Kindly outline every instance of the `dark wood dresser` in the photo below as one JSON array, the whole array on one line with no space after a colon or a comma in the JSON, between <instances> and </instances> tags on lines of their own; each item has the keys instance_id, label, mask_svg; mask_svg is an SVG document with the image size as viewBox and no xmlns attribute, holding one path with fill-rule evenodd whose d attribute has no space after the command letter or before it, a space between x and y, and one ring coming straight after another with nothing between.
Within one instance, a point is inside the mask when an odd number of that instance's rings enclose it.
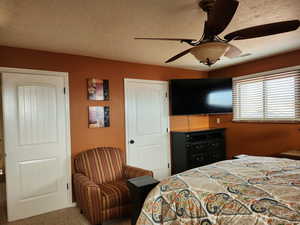
<instances>
[{"instance_id":1,"label":"dark wood dresser","mask_svg":"<svg viewBox=\"0 0 300 225\"><path fill-rule=\"evenodd\" d=\"M172 131L171 134L172 158L172 174L176 174L190 169L202 166L226 159L225 140L225 128L218 129L192 130Z\"/></svg>"}]
</instances>

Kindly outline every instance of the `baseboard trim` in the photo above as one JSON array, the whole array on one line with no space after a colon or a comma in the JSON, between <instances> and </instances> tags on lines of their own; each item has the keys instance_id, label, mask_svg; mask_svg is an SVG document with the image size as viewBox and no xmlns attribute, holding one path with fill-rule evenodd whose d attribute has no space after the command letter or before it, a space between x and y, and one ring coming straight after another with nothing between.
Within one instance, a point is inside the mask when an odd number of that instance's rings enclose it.
<instances>
[{"instance_id":1,"label":"baseboard trim","mask_svg":"<svg viewBox=\"0 0 300 225\"><path fill-rule=\"evenodd\" d=\"M77 207L77 203L76 202L72 202L70 205L70 207Z\"/></svg>"}]
</instances>

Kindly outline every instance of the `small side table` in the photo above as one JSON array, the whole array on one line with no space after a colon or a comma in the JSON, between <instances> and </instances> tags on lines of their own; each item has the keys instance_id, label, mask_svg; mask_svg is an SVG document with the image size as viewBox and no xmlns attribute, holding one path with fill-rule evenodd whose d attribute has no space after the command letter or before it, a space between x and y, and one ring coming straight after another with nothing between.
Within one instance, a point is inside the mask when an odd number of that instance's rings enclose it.
<instances>
[{"instance_id":1,"label":"small side table","mask_svg":"<svg viewBox=\"0 0 300 225\"><path fill-rule=\"evenodd\" d=\"M283 158L287 158L296 160L300 160L300 150L291 150L289 151L283 152L278 155L279 157Z\"/></svg>"},{"instance_id":2,"label":"small side table","mask_svg":"<svg viewBox=\"0 0 300 225\"><path fill-rule=\"evenodd\" d=\"M131 221L131 225L135 225L137 221L139 216L145 200L148 194L159 182L152 177L150 176L144 176L140 177L134 178L128 180L127 183L132 199L132 206Z\"/></svg>"}]
</instances>

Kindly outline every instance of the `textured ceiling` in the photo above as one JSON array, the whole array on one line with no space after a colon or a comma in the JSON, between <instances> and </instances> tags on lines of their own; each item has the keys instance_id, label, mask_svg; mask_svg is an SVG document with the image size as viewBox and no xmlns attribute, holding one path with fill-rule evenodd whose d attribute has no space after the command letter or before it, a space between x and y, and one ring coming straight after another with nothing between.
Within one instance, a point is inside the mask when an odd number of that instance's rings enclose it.
<instances>
[{"instance_id":1,"label":"textured ceiling","mask_svg":"<svg viewBox=\"0 0 300 225\"><path fill-rule=\"evenodd\" d=\"M160 65L164 65L164 61L179 52L188 48L187 44L177 42L133 40L133 37L155 37L192 38L199 39L203 31L203 26L206 16L197 6L198 1L194 0L0 0L0 45L19 47L89 56L133 62ZM293 19L300 19L300 0L239 0L240 5L234 19L222 35L238 29L261 24ZM242 49L244 53L250 53L253 55L232 60L224 59L210 69L215 69L283 52L300 49L300 29L289 33L250 40L236 41L231 42ZM177 67L201 70L206 70L210 68L200 65L190 54L177 61L166 65Z\"/></svg>"}]
</instances>

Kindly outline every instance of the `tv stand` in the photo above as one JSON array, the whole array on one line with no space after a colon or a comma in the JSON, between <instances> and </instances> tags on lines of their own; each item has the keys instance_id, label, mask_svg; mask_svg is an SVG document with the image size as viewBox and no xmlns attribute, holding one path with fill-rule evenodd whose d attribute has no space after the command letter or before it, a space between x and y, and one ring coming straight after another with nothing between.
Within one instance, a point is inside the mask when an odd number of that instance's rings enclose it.
<instances>
[{"instance_id":1,"label":"tv stand","mask_svg":"<svg viewBox=\"0 0 300 225\"><path fill-rule=\"evenodd\" d=\"M190 169L202 166L226 159L225 140L225 128L219 128L217 129L204 129L182 130L172 131L171 134L172 156L172 174L176 174Z\"/></svg>"}]
</instances>

